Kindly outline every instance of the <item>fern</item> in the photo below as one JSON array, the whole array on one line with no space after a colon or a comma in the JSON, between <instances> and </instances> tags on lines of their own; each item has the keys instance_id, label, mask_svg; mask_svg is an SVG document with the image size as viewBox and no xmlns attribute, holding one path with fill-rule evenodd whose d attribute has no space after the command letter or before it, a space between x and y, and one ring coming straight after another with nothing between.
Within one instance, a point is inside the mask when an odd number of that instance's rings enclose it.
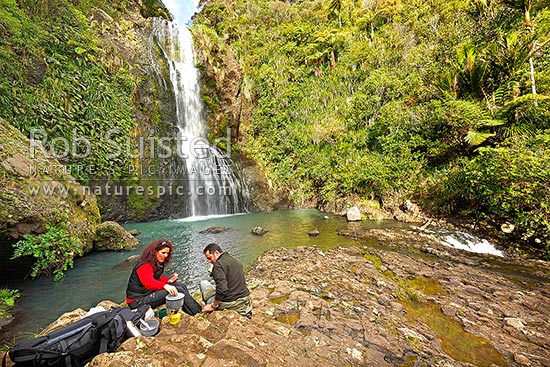
<instances>
[{"instance_id":1,"label":"fern","mask_svg":"<svg viewBox=\"0 0 550 367\"><path fill-rule=\"evenodd\" d=\"M527 94L519 97L507 103L497 112L496 117L506 122L499 130L500 136L504 139L519 136L535 136L547 121L546 111L547 109L547 102L550 101L550 97L541 95Z\"/></svg>"},{"instance_id":2,"label":"fern","mask_svg":"<svg viewBox=\"0 0 550 367\"><path fill-rule=\"evenodd\" d=\"M48 276L53 274L55 281L62 279L65 271L73 267L73 260L77 255L81 256L83 252L76 240L68 234L66 218L62 218L58 223L52 224L46 224L46 232L39 235L25 235L25 239L17 242L14 246L14 253L11 259L27 256L35 257L35 262L32 268L31 275L33 278L42 274Z\"/></svg>"}]
</instances>

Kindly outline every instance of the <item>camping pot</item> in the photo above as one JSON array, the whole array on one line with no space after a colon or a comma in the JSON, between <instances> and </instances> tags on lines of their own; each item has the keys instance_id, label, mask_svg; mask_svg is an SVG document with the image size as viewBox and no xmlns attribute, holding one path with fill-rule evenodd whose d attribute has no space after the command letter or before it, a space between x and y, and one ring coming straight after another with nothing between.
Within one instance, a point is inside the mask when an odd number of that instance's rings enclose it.
<instances>
[{"instance_id":1,"label":"camping pot","mask_svg":"<svg viewBox=\"0 0 550 367\"><path fill-rule=\"evenodd\" d=\"M141 319L140 322L140 331L143 336L153 336L157 334L159 327L159 321L155 318L151 318L153 319L145 320Z\"/></svg>"},{"instance_id":2,"label":"camping pot","mask_svg":"<svg viewBox=\"0 0 550 367\"><path fill-rule=\"evenodd\" d=\"M166 307L167 309L176 310L180 309L183 305L185 295L183 293L179 293L175 296L169 295L166 296Z\"/></svg>"}]
</instances>

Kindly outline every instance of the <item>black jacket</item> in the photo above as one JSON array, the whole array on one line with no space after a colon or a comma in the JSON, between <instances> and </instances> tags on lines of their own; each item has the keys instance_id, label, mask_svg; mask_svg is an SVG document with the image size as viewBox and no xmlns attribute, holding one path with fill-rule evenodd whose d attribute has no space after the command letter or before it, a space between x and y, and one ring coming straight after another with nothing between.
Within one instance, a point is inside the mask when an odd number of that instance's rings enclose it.
<instances>
[{"instance_id":1,"label":"black jacket","mask_svg":"<svg viewBox=\"0 0 550 367\"><path fill-rule=\"evenodd\" d=\"M133 269L129 279L126 291L126 297L129 299L133 299L140 298L147 295L153 291L146 288L141 282L137 273L137 269L144 263L138 263ZM164 271L164 266L161 264L159 268L155 269L153 277L158 280Z\"/></svg>"},{"instance_id":2,"label":"black jacket","mask_svg":"<svg viewBox=\"0 0 550 367\"><path fill-rule=\"evenodd\" d=\"M218 257L212 269L211 276L215 280L216 292L215 298L222 302L231 302L249 295L250 293L247 287L242 264L232 256L224 252Z\"/></svg>"}]
</instances>

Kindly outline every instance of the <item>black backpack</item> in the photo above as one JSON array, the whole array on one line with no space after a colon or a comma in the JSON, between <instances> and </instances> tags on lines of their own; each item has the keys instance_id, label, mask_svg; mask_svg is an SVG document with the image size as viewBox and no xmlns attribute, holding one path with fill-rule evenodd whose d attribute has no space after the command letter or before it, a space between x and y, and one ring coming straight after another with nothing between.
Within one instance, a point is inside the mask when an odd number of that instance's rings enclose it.
<instances>
[{"instance_id":1,"label":"black backpack","mask_svg":"<svg viewBox=\"0 0 550 367\"><path fill-rule=\"evenodd\" d=\"M127 329L126 321L137 321L144 316L149 306L145 305L133 311L125 308L118 308L107 311L100 311L59 329L51 332L44 336L21 341L10 348L8 352L10 359L14 362L16 367L79 367L83 366L97 355L106 352L113 352L131 335ZM5 367L6 354L1 365Z\"/></svg>"}]
</instances>

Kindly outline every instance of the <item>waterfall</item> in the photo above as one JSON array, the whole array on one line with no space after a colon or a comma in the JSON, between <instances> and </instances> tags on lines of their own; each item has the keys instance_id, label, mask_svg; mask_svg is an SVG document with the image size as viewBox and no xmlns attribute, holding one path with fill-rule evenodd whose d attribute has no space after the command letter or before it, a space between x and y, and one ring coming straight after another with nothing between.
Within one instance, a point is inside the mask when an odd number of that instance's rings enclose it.
<instances>
[{"instance_id":1,"label":"waterfall","mask_svg":"<svg viewBox=\"0 0 550 367\"><path fill-rule=\"evenodd\" d=\"M248 201L248 193L246 187L236 173L234 165L230 158L230 139L226 139L227 147L226 153L208 141L206 137L206 121L204 109L200 94L199 73L194 64L194 52L192 35L186 26L158 18L153 19L152 42L160 49L169 66L169 73L170 83L163 79L160 68L150 56L161 86L173 88L176 110L176 117L175 127L178 158L184 163L185 171L184 180L187 184L187 211L189 216L202 216L226 214L232 214L247 211Z\"/></svg>"}]
</instances>

